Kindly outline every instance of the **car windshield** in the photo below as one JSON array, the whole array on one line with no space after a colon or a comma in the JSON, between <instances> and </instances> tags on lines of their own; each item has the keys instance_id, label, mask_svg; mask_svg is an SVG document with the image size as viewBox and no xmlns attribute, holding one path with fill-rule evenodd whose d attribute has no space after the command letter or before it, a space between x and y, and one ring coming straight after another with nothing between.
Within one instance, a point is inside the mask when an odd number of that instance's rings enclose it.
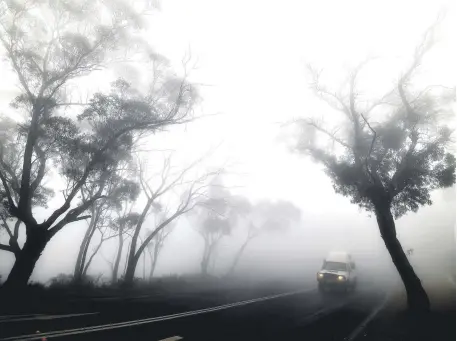
<instances>
[{"instance_id":1,"label":"car windshield","mask_svg":"<svg viewBox=\"0 0 457 341\"><path fill-rule=\"evenodd\" d=\"M323 269L325 270L336 271L346 271L347 269L346 264L341 262L325 262Z\"/></svg>"}]
</instances>

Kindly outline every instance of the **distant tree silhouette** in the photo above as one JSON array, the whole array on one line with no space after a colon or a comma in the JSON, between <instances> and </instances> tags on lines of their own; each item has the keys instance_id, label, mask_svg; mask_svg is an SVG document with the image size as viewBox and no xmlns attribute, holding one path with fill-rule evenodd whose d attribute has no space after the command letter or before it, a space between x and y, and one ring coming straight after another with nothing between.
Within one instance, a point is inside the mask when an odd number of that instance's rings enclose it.
<instances>
[{"instance_id":1,"label":"distant tree silhouette","mask_svg":"<svg viewBox=\"0 0 457 341\"><path fill-rule=\"evenodd\" d=\"M173 230L175 224L172 222L167 226L156 234L154 238L153 237L145 250L148 253L150 262L149 279L150 281L153 278L159 256L163 248L165 242L168 237ZM148 230L146 234L149 235L154 232L152 230ZM162 221L166 218L162 215L161 219Z\"/></svg>"},{"instance_id":2,"label":"distant tree silhouette","mask_svg":"<svg viewBox=\"0 0 457 341\"><path fill-rule=\"evenodd\" d=\"M159 77L151 73L152 84L146 95L137 91L128 82L121 80L114 83L109 94L95 93L88 103L74 103L70 96L79 77L89 75L115 61L125 58L125 52L132 51L136 56L143 55L153 59L158 56L143 48L134 30L142 25L141 17L131 8L118 1L31 1L23 2L6 1L0 2L0 36L1 52L8 62L17 79L17 84L21 91L12 104L16 111L18 120L15 126L18 144L18 164L12 164L6 148L0 147L0 179L3 210L25 226L26 238L24 245L20 251L14 245L16 260L3 287L18 290L26 285L41 254L50 240L64 227L70 223L90 218L84 214L96 201L105 197L105 184L120 162L128 159L138 135L157 132L167 126L188 122L196 95L195 88L187 82L186 77L180 78L168 71L161 72ZM61 204L42 222L37 222L33 211L51 191L43 185L51 176L51 171L66 183ZM82 188L88 185L96 187L91 196L82 201L79 195ZM103 20L96 14L104 12ZM78 108L83 109L76 115Z\"/></svg>"},{"instance_id":3,"label":"distant tree silhouette","mask_svg":"<svg viewBox=\"0 0 457 341\"><path fill-rule=\"evenodd\" d=\"M200 261L201 272L203 276L208 275L210 265L214 263L213 258L220 241L225 237L231 234L232 230L235 226L236 220L236 214L234 208L230 203L231 193L225 188L221 177L217 177L212 180L209 188L208 195L199 209L194 212L192 224L195 224L195 230L200 234L204 241L204 245L201 262Z\"/></svg>"},{"instance_id":4,"label":"distant tree silhouette","mask_svg":"<svg viewBox=\"0 0 457 341\"><path fill-rule=\"evenodd\" d=\"M250 204L245 198L235 198L231 200L232 205L240 212L241 220L241 224L245 224L247 231L246 238L241 246L236 253L233 261L227 275L232 275L248 245L251 241L263 234L275 232L284 233L294 223L298 222L301 217L301 210L290 202L281 200L274 202L263 200L254 205Z\"/></svg>"},{"instance_id":5,"label":"distant tree silhouette","mask_svg":"<svg viewBox=\"0 0 457 341\"><path fill-rule=\"evenodd\" d=\"M419 66L425 54L433 45L433 35L436 24L427 32L415 52L412 64L399 79L395 87L382 98L367 105L359 97L356 85L357 78L364 64L358 67L350 76L346 86L347 94L343 95L332 91L322 84L319 73L312 69L313 81L312 87L317 95L341 115L344 121L340 130L331 128L316 120L304 119L298 121L303 130L297 149L324 165L337 193L350 197L352 202L375 214L381 235L406 288L409 309L417 311L428 311L430 307L429 299L420 281L409 262L396 235L395 220L410 211L416 212L422 205L431 205L430 190L452 186L455 182L455 156L450 153L448 149L452 131L447 127L446 116L449 111L449 103L456 100L446 87L432 86L419 90L410 83L414 72ZM321 137L328 138L335 147L326 147L318 142Z\"/></svg>"}]
</instances>

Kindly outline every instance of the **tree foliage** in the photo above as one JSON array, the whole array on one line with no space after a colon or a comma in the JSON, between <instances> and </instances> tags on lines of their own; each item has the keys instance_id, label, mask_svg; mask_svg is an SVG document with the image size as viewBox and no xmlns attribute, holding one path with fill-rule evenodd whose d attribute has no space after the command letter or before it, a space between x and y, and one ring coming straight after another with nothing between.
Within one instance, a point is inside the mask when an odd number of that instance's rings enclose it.
<instances>
[{"instance_id":1,"label":"tree foliage","mask_svg":"<svg viewBox=\"0 0 457 341\"><path fill-rule=\"evenodd\" d=\"M449 95L451 89L440 86L431 86L418 90L411 82L415 70L419 67L424 56L433 44L432 31L428 31L419 47L416 49L412 64L400 78L394 88L381 98L373 101L368 105L361 100L357 86L357 79L365 63L354 70L345 86L348 91L346 95L334 93L321 83L319 73L311 69L313 79L312 88L317 96L339 112L343 121L339 129L333 129L314 119L304 119L297 121L303 131L297 146L298 151L307 154L324 165L337 193L350 197L352 202L369 211L374 211L374 201L385 200L389 204L395 217L400 217L409 211L417 211L420 206L432 204L430 193L433 189L449 187L455 183L455 157L449 150L453 132L448 126L449 115L452 110L452 99ZM337 148L328 148L317 143L320 136L324 136L331 141Z\"/></svg>"},{"instance_id":2,"label":"tree foliage","mask_svg":"<svg viewBox=\"0 0 457 341\"><path fill-rule=\"evenodd\" d=\"M67 224L87 218L84 214L98 200L108 197L107 189L116 180L113 175L121 165L129 161L135 143L141 135L159 132L168 126L188 122L191 118L192 110L197 94L193 86L187 82L187 69L183 77L178 77L165 66L160 73L152 73L149 80L153 85L147 87L148 91L140 92L130 83L121 79L114 82L109 93L94 93L87 103L73 102L72 95L82 77L91 77L114 61L118 62L127 59L131 50L135 56L156 58L138 37L137 30L141 25L141 15L123 1L55 1L28 0L24 1L3 1L0 5L0 51L17 80L20 92L11 105L16 113L15 119L1 135L0 158L0 193L2 200L2 211L22 222L26 228L27 239L10 274L11 281L24 281L30 274L37 259L49 240ZM37 223L32 209L47 203L53 192L44 184L52 176L60 176L65 184L60 205L42 222ZM132 185L125 181L119 191ZM188 59L182 63L186 69Z\"/></svg>"}]
</instances>

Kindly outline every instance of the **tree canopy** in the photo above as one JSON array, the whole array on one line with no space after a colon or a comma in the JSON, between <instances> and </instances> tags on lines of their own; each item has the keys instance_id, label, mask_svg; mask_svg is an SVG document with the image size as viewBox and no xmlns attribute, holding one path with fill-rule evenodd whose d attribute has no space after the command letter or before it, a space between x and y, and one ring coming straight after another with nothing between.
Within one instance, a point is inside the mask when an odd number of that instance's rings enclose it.
<instances>
[{"instance_id":1,"label":"tree canopy","mask_svg":"<svg viewBox=\"0 0 457 341\"><path fill-rule=\"evenodd\" d=\"M348 90L345 94L334 92L326 87L320 80L320 73L311 68L313 80L311 86L317 96L341 114L342 124L335 128L326 125L315 119L302 119L297 121L303 130L296 148L301 153L305 153L324 165L337 193L350 197L352 202L369 211L374 211L373 200L386 200L391 206L393 214L398 218L409 211L417 211L420 206L432 204L430 193L434 189L448 187L455 183L455 158L450 149L453 131L449 127L449 115L452 111L452 89L442 86L429 86L424 89L418 89L412 82L414 72L420 65L425 54L433 45L432 31L428 31L423 40L415 52L412 64L398 80L397 84L382 97L367 104L360 99L360 91L357 87L357 79L368 61L361 64L349 75L348 82L343 86ZM328 148L317 143L320 136L327 137L337 148Z\"/></svg>"}]
</instances>

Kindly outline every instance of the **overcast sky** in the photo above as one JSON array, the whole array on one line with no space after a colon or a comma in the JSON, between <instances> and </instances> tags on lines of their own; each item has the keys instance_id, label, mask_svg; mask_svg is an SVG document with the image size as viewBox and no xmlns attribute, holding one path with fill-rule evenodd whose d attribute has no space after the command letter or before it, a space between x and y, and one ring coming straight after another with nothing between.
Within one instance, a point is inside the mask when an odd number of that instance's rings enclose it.
<instances>
[{"instance_id":1,"label":"overcast sky","mask_svg":"<svg viewBox=\"0 0 457 341\"><path fill-rule=\"evenodd\" d=\"M362 83L371 96L382 93L389 87L410 59L421 36L443 6L449 9L439 34L440 43L427 59L421 74L422 81L454 86L456 71L455 35L455 2L442 0L332 1L200 0L162 0L161 11L150 17L150 28L146 35L158 52L166 56L178 67L180 60L189 48L199 67L190 75L193 81L203 84L200 89L203 101L197 112L218 115L188 126L185 131L175 132L157 140L159 147L173 148L190 159L197 157L213 146L221 145L213 162L234 161L239 165L236 170L245 175L231 179L231 185L243 185L240 191L254 200L265 198L290 200L303 210L303 224L282 240L266 237L252 245L244 263L268 264L274 257L279 262L299 264L312 254L320 260L328 248L349 248L355 253L379 252L385 255L374 218L350 204L348 199L334 194L330 182L318 166L287 150L282 138L280 124L295 117L326 113L327 109L312 96L307 87L309 80L305 71L306 62L324 69L326 80L337 87L346 73L368 56L381 57L367 71ZM455 194L450 194L434 193L435 205L401 219L398 223L399 234L404 244L418 248L419 259L421 243L433 236L451 236L455 225ZM197 271L202 242L183 219L167 244L158 266L158 274ZM85 223L77 223L66 228L50 243L39 262L33 277L39 280L61 272L71 271L80 240L84 232ZM6 76L0 83L2 94L2 107L6 108L11 89L9 80ZM105 266L102 259L97 259L93 270L94 274ZM0 269L4 272L8 265L8 261L1 261ZM227 253L231 253L230 241L226 241ZM422 245L423 255L429 250ZM99 79L100 87L107 86ZM116 71L127 78L120 69Z\"/></svg>"}]
</instances>

